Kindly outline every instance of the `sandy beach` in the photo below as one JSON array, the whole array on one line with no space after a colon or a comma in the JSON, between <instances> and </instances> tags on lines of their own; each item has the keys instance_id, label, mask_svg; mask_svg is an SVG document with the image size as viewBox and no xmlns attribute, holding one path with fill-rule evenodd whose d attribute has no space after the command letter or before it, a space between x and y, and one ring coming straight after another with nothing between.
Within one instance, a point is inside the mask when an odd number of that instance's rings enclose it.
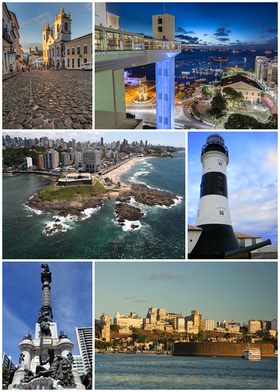
<instances>
[{"instance_id":1,"label":"sandy beach","mask_svg":"<svg viewBox=\"0 0 280 392\"><path fill-rule=\"evenodd\" d=\"M127 162L113 170L108 173L107 176L115 183L119 181L120 176L130 168L130 167L141 159L143 159L143 157L135 157L133 158Z\"/></svg>"}]
</instances>

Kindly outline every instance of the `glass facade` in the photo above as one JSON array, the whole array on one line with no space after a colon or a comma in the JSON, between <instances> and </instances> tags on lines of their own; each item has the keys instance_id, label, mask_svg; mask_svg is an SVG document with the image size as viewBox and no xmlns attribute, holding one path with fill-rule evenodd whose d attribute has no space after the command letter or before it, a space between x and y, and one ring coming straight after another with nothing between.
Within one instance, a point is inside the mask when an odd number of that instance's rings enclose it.
<instances>
[{"instance_id":1,"label":"glass facade","mask_svg":"<svg viewBox=\"0 0 280 392\"><path fill-rule=\"evenodd\" d=\"M105 41L105 46L106 50L120 50L120 34L118 33L106 32Z\"/></svg>"}]
</instances>

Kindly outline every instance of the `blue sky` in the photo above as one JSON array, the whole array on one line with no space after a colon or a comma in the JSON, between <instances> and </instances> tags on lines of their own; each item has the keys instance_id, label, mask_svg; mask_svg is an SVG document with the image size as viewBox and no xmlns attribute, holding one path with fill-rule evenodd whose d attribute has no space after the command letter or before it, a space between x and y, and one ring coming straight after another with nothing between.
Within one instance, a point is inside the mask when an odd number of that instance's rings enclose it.
<instances>
[{"instance_id":1,"label":"blue sky","mask_svg":"<svg viewBox=\"0 0 280 392\"><path fill-rule=\"evenodd\" d=\"M73 39L87 34L92 33L92 3L88 2L11 2L7 2L6 4L9 10L15 13L19 24L20 43L24 52L28 52L30 47L34 50L35 45L41 50L43 41L42 35L43 29L48 22L51 27L55 20L55 15L59 15L62 6L64 7L64 11L68 16L68 12L70 12L70 18L72 19L71 28L71 38Z\"/></svg>"},{"instance_id":2,"label":"blue sky","mask_svg":"<svg viewBox=\"0 0 280 392\"><path fill-rule=\"evenodd\" d=\"M227 168L228 196L231 218L234 231L241 232L252 235L261 236L263 240L270 239L273 245L277 245L278 187L278 149L277 132L217 132L222 136L229 151L229 163ZM196 220L196 215L199 204L200 186L202 171L202 166L200 160L202 147L206 142L207 137L214 132L189 132L188 137L188 224L194 225Z\"/></svg>"},{"instance_id":3,"label":"blue sky","mask_svg":"<svg viewBox=\"0 0 280 392\"><path fill-rule=\"evenodd\" d=\"M44 136L48 137L51 139L55 139L63 137L65 141L73 140L72 138L76 139L76 142L81 141L81 142L90 141L91 143L100 141L102 136L104 143L109 143L120 140L122 142L124 138L130 143L134 141L140 142L140 140L147 141L152 144L159 145L167 145L177 147L185 147L185 132L163 131L156 132L144 131L139 132L133 131L128 132L122 131L92 131L92 130L80 132L54 131L33 131L26 130L23 132L16 131L2 132L3 136L8 135L12 137L40 138Z\"/></svg>"},{"instance_id":4,"label":"blue sky","mask_svg":"<svg viewBox=\"0 0 280 392\"><path fill-rule=\"evenodd\" d=\"M35 328L39 311L42 305L42 299L41 266L41 262L3 262L3 273L2 277L3 285L3 301L2 316L3 338L3 350L8 356L12 356L13 363L17 364L20 353L18 346L22 339L28 332L33 333L32 337L34 338ZM92 262L47 262L52 273L51 294L51 302L53 313L53 322L57 322L58 328L58 335L61 330L66 334L75 345L75 327L85 327L92 326ZM76 345L71 353L76 354Z\"/></svg>"},{"instance_id":5,"label":"blue sky","mask_svg":"<svg viewBox=\"0 0 280 392\"><path fill-rule=\"evenodd\" d=\"M193 309L199 310L203 318L213 318L215 322L230 318L247 323L249 319L256 319L271 320L277 317L277 262L195 262L95 262L95 318L99 319L103 312L111 316L112 320L117 310L121 314L128 315L132 312L136 312L140 317L146 317L149 307L164 308L167 312L182 313L184 317L190 315ZM106 283L106 288L104 291L104 283Z\"/></svg>"},{"instance_id":6,"label":"blue sky","mask_svg":"<svg viewBox=\"0 0 280 392\"><path fill-rule=\"evenodd\" d=\"M152 15L163 14L165 5L165 13L170 14L175 16L175 33L176 39L193 47L198 47L209 46L217 48L228 47L232 49L277 49L277 2L165 2L141 2L129 2L121 3L116 2L112 3L107 3L107 10L110 12L119 16L120 28L129 31L152 36Z\"/></svg>"}]
</instances>

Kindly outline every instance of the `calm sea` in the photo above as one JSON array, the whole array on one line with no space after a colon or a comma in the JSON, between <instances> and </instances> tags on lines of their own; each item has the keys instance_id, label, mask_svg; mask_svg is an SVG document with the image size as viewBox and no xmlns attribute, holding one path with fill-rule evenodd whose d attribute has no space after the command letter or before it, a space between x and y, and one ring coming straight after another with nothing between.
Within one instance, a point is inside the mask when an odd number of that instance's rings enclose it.
<instances>
[{"instance_id":1,"label":"calm sea","mask_svg":"<svg viewBox=\"0 0 280 392\"><path fill-rule=\"evenodd\" d=\"M179 197L179 202L170 208L150 207L139 206L146 214L139 224L139 230L131 231L128 225L121 227L117 225L113 210L116 204L115 199L108 200L101 209L87 211L87 219L80 221L74 221L73 217L65 218L62 223L63 229L49 236L44 233L46 226L53 224L55 213L43 213L25 208L24 203L40 189L44 188L52 182L49 178L30 174L26 174L3 178L3 259L10 259L141 259L185 259L185 153L177 153L175 159L154 158L144 159L132 166L120 179L125 182L143 182L149 186L168 191Z\"/></svg>"},{"instance_id":2,"label":"calm sea","mask_svg":"<svg viewBox=\"0 0 280 392\"><path fill-rule=\"evenodd\" d=\"M207 51L203 52L197 51L193 52L183 51L175 57L175 62L176 66L175 71L175 80L178 84L189 82L191 85L195 83L195 79L200 79L205 78L209 81L221 81L220 74L215 75L215 72L206 74L200 73L193 73L193 69L201 69L205 70L210 68L219 69L221 64L221 68L229 67L233 67L237 66L242 68L246 71L255 67L255 60L256 56L265 56L270 58L278 55L277 52L272 51L272 53L266 54L265 51L258 51L254 52L248 51L241 51L240 53L213 51ZM132 69L135 75L146 75L147 80L155 80L154 64L145 65L145 70L140 67L136 67ZM223 63L217 62L212 62L210 57L223 57L228 58L228 62ZM193 79L185 78L178 78L182 76L182 72L190 72L189 77L194 77Z\"/></svg>"},{"instance_id":3,"label":"calm sea","mask_svg":"<svg viewBox=\"0 0 280 392\"><path fill-rule=\"evenodd\" d=\"M126 389L135 390L147 389L151 390L156 389L161 389L166 390L173 389L177 390L184 389L217 389L221 390L226 389L250 389L254 390L263 389L277 389L277 359L262 359L259 361L247 361L240 358L215 358L193 357L180 357L138 354L95 354L95 389Z\"/></svg>"}]
</instances>

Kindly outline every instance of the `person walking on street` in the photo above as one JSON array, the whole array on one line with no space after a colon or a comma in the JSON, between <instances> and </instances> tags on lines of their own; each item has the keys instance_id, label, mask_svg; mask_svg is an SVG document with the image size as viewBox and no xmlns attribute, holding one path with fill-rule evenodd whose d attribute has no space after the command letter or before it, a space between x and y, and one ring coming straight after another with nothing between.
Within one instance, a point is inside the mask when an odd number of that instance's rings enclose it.
<instances>
[{"instance_id":1,"label":"person walking on street","mask_svg":"<svg viewBox=\"0 0 280 392\"><path fill-rule=\"evenodd\" d=\"M13 67L11 63L10 65L10 71L12 74L13 71Z\"/></svg>"}]
</instances>

